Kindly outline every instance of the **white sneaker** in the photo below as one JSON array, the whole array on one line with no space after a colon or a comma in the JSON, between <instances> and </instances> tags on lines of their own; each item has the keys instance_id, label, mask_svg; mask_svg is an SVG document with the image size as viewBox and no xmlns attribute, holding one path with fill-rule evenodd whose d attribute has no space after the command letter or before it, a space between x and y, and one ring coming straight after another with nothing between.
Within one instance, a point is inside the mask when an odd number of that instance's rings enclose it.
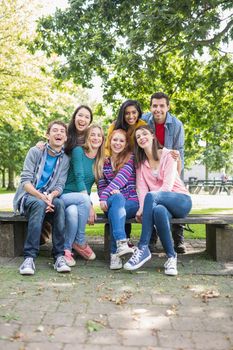
<instances>
[{"instance_id":1,"label":"white sneaker","mask_svg":"<svg viewBox=\"0 0 233 350\"><path fill-rule=\"evenodd\" d=\"M33 259L34 258L29 257L27 258L26 258L22 264L19 269L20 274L23 275L34 275L35 271L35 265Z\"/></svg>"},{"instance_id":2,"label":"white sneaker","mask_svg":"<svg viewBox=\"0 0 233 350\"><path fill-rule=\"evenodd\" d=\"M128 241L126 240L118 240L116 241L117 247L116 255L119 257L120 257L127 254L132 254L134 253L134 249L128 246Z\"/></svg>"},{"instance_id":3,"label":"white sneaker","mask_svg":"<svg viewBox=\"0 0 233 350\"><path fill-rule=\"evenodd\" d=\"M123 265L122 264L122 259L116 254L111 254L110 257L110 269L113 270L121 269Z\"/></svg>"},{"instance_id":4,"label":"white sneaker","mask_svg":"<svg viewBox=\"0 0 233 350\"><path fill-rule=\"evenodd\" d=\"M65 259L64 256L59 256L56 260L55 264L54 265L54 269L58 271L56 272L70 272L71 270L71 269L67 264Z\"/></svg>"},{"instance_id":5,"label":"white sneaker","mask_svg":"<svg viewBox=\"0 0 233 350\"><path fill-rule=\"evenodd\" d=\"M178 274L177 267L177 253L175 257L171 257L166 261L164 265L165 269L165 274L167 275L176 276Z\"/></svg>"}]
</instances>

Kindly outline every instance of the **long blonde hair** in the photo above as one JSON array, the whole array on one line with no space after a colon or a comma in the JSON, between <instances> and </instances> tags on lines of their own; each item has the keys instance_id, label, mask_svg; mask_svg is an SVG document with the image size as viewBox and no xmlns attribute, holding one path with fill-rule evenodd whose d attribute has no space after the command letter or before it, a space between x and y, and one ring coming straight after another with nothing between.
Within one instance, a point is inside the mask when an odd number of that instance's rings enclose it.
<instances>
[{"instance_id":1,"label":"long blonde hair","mask_svg":"<svg viewBox=\"0 0 233 350\"><path fill-rule=\"evenodd\" d=\"M92 151L92 149L89 138L92 130L96 128L97 128L100 130L102 138L102 143L98 150L96 155L94 164L93 169L93 171L96 183L103 175L104 153L105 145L104 147L105 141L104 133L102 127L96 124L91 124L87 129L86 138L83 148L86 152L88 152Z\"/></svg>"},{"instance_id":2,"label":"long blonde hair","mask_svg":"<svg viewBox=\"0 0 233 350\"><path fill-rule=\"evenodd\" d=\"M109 140L110 148L110 155L112 155L111 146L111 141L113 137L116 133L120 133L125 136L126 141L126 145L123 151L117 155L114 166L116 171L118 171L123 167L125 163L127 163L130 158L131 154L128 138L126 131L122 129L116 129L115 131L114 129L110 136Z\"/></svg>"}]
</instances>

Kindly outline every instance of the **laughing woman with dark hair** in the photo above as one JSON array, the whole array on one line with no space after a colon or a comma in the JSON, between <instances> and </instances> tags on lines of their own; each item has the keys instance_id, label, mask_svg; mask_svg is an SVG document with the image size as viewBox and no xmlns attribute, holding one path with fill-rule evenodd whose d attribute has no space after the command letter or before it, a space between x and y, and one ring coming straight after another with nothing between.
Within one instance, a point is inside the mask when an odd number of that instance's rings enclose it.
<instances>
[{"instance_id":1,"label":"laughing woman with dark hair","mask_svg":"<svg viewBox=\"0 0 233 350\"><path fill-rule=\"evenodd\" d=\"M174 250L170 227L170 220L172 217L181 218L186 216L190 212L192 205L191 198L184 184L178 175L177 166L177 162L173 157L170 150L165 148L161 149L157 149L157 141L148 125L137 128L135 132L135 151L136 173L136 184L140 207L136 215L137 220L142 222L142 231L138 246L130 260L123 266L127 270L136 270L152 257L148 246L154 225L156 226L158 234L168 259L164 266L166 275L177 275L177 255Z\"/></svg>"}]
</instances>

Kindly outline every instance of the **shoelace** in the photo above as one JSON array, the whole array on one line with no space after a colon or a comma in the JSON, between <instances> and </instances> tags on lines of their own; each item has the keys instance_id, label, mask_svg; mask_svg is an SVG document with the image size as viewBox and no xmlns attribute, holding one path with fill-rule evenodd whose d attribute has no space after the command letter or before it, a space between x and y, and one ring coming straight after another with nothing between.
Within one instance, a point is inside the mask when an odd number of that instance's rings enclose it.
<instances>
[{"instance_id":1,"label":"shoelace","mask_svg":"<svg viewBox=\"0 0 233 350\"><path fill-rule=\"evenodd\" d=\"M66 260L65 262L64 256L60 256L57 261L57 265L60 264L62 265L63 264L67 265L66 264Z\"/></svg>"},{"instance_id":2,"label":"shoelace","mask_svg":"<svg viewBox=\"0 0 233 350\"><path fill-rule=\"evenodd\" d=\"M33 260L30 259L32 258L26 258L23 265L25 266L23 267L29 267L33 266L34 268L34 264Z\"/></svg>"},{"instance_id":3,"label":"shoelace","mask_svg":"<svg viewBox=\"0 0 233 350\"><path fill-rule=\"evenodd\" d=\"M131 262L136 263L139 261L143 253L143 251L138 249L139 248L136 248L134 253L132 257L130 259Z\"/></svg>"}]
</instances>

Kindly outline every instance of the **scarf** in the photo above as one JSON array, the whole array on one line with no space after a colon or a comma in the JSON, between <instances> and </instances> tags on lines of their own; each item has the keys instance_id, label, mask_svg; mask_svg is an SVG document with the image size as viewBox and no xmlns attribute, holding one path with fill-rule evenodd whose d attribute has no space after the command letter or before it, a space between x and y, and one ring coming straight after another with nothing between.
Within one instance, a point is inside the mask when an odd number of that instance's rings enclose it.
<instances>
[{"instance_id":1,"label":"scarf","mask_svg":"<svg viewBox=\"0 0 233 350\"><path fill-rule=\"evenodd\" d=\"M52 173L47 182L43 187L38 190L39 191L43 193L47 191L54 178L56 174L63 157L64 153L64 149L63 146L60 152L58 152L50 147L52 146L50 146L47 142L43 151L40 158L37 163L35 170L36 177L32 184L36 189L36 187L39 182L42 175L46 160L48 153L48 151L50 151L58 158L55 166ZM21 215L24 214L24 207L26 200L29 195L29 193L25 193L21 200L19 204L19 210Z\"/></svg>"}]
</instances>

